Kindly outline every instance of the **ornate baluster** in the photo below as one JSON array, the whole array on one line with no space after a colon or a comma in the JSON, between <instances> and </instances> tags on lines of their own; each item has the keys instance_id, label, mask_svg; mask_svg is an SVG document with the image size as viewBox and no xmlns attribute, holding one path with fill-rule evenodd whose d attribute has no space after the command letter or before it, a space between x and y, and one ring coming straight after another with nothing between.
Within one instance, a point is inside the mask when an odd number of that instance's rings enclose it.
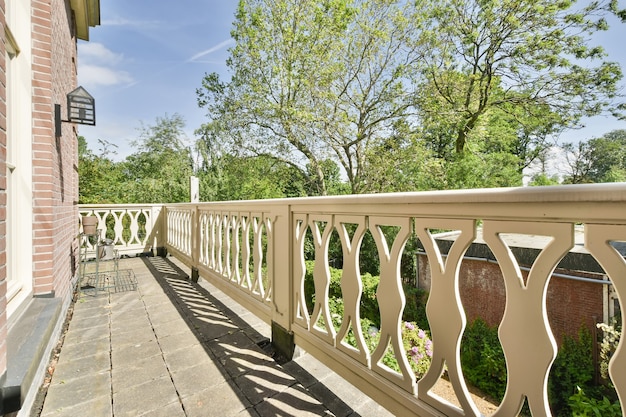
<instances>
[{"instance_id":1,"label":"ornate baluster","mask_svg":"<svg viewBox=\"0 0 626 417\"><path fill-rule=\"evenodd\" d=\"M232 277L231 260L233 237L232 239L233 225L233 218L232 213L224 214L223 233L224 231L223 242L223 258L224 256L223 265L224 269L222 273L223 277L230 280Z\"/></svg>"},{"instance_id":2,"label":"ornate baluster","mask_svg":"<svg viewBox=\"0 0 626 417\"><path fill-rule=\"evenodd\" d=\"M366 216L336 216L335 221L342 244L343 258L343 268L341 282L342 296L344 304L344 315L341 327L337 333L337 348L370 368L370 354L365 342L361 328L360 311L360 303L363 287L360 274L359 259L360 247L367 228ZM344 342L346 335L351 327L357 343L358 349ZM346 223L358 225L351 239L346 228Z\"/></svg>"},{"instance_id":3,"label":"ornate baluster","mask_svg":"<svg viewBox=\"0 0 626 417\"><path fill-rule=\"evenodd\" d=\"M380 260L380 280L377 291L377 296L380 312L381 327L379 344L371 355L372 369L386 378L392 380L409 392L414 394L416 389L415 376L407 360L404 349L401 332L401 318L405 303L405 298L400 275L400 268L401 256L405 245L411 233L411 218L400 218L371 216L369 220L369 227L377 247ZM400 375L380 363L388 348L390 343L402 374ZM391 251L381 228L383 226L391 226L400 227L391 247Z\"/></svg>"},{"instance_id":4,"label":"ornate baluster","mask_svg":"<svg viewBox=\"0 0 626 417\"><path fill-rule=\"evenodd\" d=\"M208 264L209 268L215 271L217 265L216 248L216 242L217 216L215 212L210 212L208 215L207 224L208 230L207 234L208 242L208 247L209 255Z\"/></svg>"},{"instance_id":5,"label":"ornate baluster","mask_svg":"<svg viewBox=\"0 0 626 417\"><path fill-rule=\"evenodd\" d=\"M231 237L230 266L230 279L240 285L241 280L241 276L239 267L240 245L240 237L241 217L238 215L231 215Z\"/></svg>"},{"instance_id":6,"label":"ornate baluster","mask_svg":"<svg viewBox=\"0 0 626 417\"><path fill-rule=\"evenodd\" d=\"M258 294L262 298L264 298L264 291L262 279L262 268L263 256L262 245L263 223L261 214L254 214L252 223L253 229L253 276L252 287L251 287L253 294Z\"/></svg>"},{"instance_id":7,"label":"ornate baluster","mask_svg":"<svg viewBox=\"0 0 626 417\"><path fill-rule=\"evenodd\" d=\"M501 404L493 415L497 417L519 415L526 396L533 416L551 416L548 402L547 389L548 374L557 352L556 344L548 322L546 308L546 294L549 281L556 266L572 247L574 242L573 224L559 223L541 223L485 221L483 229L484 239L495 255L503 273L506 290L506 305L504 315L499 328L499 335L506 361L508 374L506 391ZM516 260L501 236L506 233L529 234L553 237L540 253L532 266L525 283ZM532 351L532 361L527 357Z\"/></svg>"},{"instance_id":8,"label":"ornate baluster","mask_svg":"<svg viewBox=\"0 0 626 417\"><path fill-rule=\"evenodd\" d=\"M186 255L191 255L191 246L189 228L188 226L190 222L190 216L188 211L183 211L181 217L181 222L180 226L181 240L183 251Z\"/></svg>"},{"instance_id":9,"label":"ornate baluster","mask_svg":"<svg viewBox=\"0 0 626 417\"><path fill-rule=\"evenodd\" d=\"M585 246L598 261L613 283L621 307L621 323L625 323L626 315L624 311L624 296L626 292L626 263L623 257L610 243L614 241L626 242L626 226L620 225L606 225L588 224L585 230ZM609 374L614 385L620 401L622 414L626 416L626 371L626 351L624 339L624 333L622 333L619 343L609 363Z\"/></svg>"},{"instance_id":10,"label":"ornate baluster","mask_svg":"<svg viewBox=\"0 0 626 417\"><path fill-rule=\"evenodd\" d=\"M313 237L313 242L315 249L315 263L313 272L315 292L315 302L310 323L310 331L321 337L329 343L334 344L335 336L335 332L329 310L328 303L328 293L330 281L330 273L328 263L328 250L330 235L333 228L333 215L309 215L309 224ZM325 332L317 325L320 317L324 320ZM320 231L320 223L326 223L323 232Z\"/></svg>"},{"instance_id":11,"label":"ornate baluster","mask_svg":"<svg viewBox=\"0 0 626 417\"><path fill-rule=\"evenodd\" d=\"M250 291L252 287L251 283L250 270L250 259L251 255L250 248L250 214L241 216L241 235L242 243L241 241L242 249L242 278L240 283L242 287Z\"/></svg>"},{"instance_id":12,"label":"ornate baluster","mask_svg":"<svg viewBox=\"0 0 626 417\"><path fill-rule=\"evenodd\" d=\"M223 274L223 231L225 220L225 216L221 213L216 213L216 218L215 229L216 233L215 240L215 250L216 260L215 271L219 274Z\"/></svg>"},{"instance_id":13,"label":"ornate baluster","mask_svg":"<svg viewBox=\"0 0 626 417\"><path fill-rule=\"evenodd\" d=\"M199 264L207 266L208 262L207 237L207 213L203 211L200 211L198 224L199 230L198 229L199 237Z\"/></svg>"},{"instance_id":14,"label":"ornate baluster","mask_svg":"<svg viewBox=\"0 0 626 417\"><path fill-rule=\"evenodd\" d=\"M264 223L266 232L267 244L267 252L266 256L267 262L267 268L266 273L268 278L267 281L267 286L265 289L265 294L264 301L271 301L273 297L273 292L274 264L275 260L274 255L274 245L273 228L274 220L270 217L264 215Z\"/></svg>"},{"instance_id":15,"label":"ornate baluster","mask_svg":"<svg viewBox=\"0 0 626 417\"><path fill-rule=\"evenodd\" d=\"M304 255L304 246L306 234L308 227L308 215L304 214L294 214L293 219L294 225L293 229L294 233L293 240L294 240L292 257L293 265L294 295L294 309L295 307L294 321L304 328L309 329L310 319L306 304L306 297L304 289L304 282L306 270Z\"/></svg>"},{"instance_id":16,"label":"ornate baluster","mask_svg":"<svg viewBox=\"0 0 626 417\"><path fill-rule=\"evenodd\" d=\"M479 411L472 401L462 374L460 359L460 344L466 321L459 294L459 270L462 259L468 247L475 240L475 220L458 220L416 219L416 232L426 251L431 268L431 287L426 309L434 348L431 365L428 371L418 383L418 398L436 408L447 407L447 414L468 415L479 415ZM444 370L446 364L451 383L462 408L463 414L443 403L431 395L430 391L438 381ZM445 261L429 229L451 229L458 230L460 234L452 245Z\"/></svg>"},{"instance_id":17,"label":"ornate baluster","mask_svg":"<svg viewBox=\"0 0 626 417\"><path fill-rule=\"evenodd\" d=\"M123 223L122 219L126 212L125 210L111 210L109 215L112 215L115 220L114 223L114 235L113 242L121 244L123 246L128 246L128 241L124 239L123 234ZM106 237L106 225L104 229L104 234L102 237Z\"/></svg>"}]
</instances>

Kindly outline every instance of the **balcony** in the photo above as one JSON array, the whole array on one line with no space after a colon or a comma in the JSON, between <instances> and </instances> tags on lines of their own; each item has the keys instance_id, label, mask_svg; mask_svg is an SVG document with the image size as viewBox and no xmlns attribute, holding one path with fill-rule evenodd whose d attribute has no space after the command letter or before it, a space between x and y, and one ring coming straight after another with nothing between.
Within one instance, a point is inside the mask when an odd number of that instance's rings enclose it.
<instances>
[{"instance_id":1,"label":"balcony","mask_svg":"<svg viewBox=\"0 0 626 417\"><path fill-rule=\"evenodd\" d=\"M214 292L228 296L244 309L239 312L269 325L267 335L279 357L292 358L296 346L324 364L395 415L446 416L482 415L465 381L460 361L460 344L466 324L466 310L458 290L465 277L460 273L468 247L480 239L491 251L501 270L506 303L499 327L499 337L507 364L507 390L493 416L516 416L526 401L533 416L551 416L547 395L548 375L558 350L547 312L547 295L554 271L570 251L584 252L598 263L619 301L626 295L626 263L617 243L626 241L626 185L621 184L454 191L192 204L108 206L80 206L81 214L95 214L121 254L168 253L192 273L189 280L205 282ZM404 295L400 268L408 239L417 238L430 266L430 285L426 310L432 343L432 364L420 378L416 378L402 342ZM361 245L366 235L375 242L375 255L380 265L380 279L376 292L380 315L380 343L369 349L360 325L363 288L359 266ZM330 276L329 246L332 239L340 243L342 255L341 295L344 308L343 317L331 317L329 294ZM541 236L543 242L527 273L523 273L513 252L513 241L520 236ZM609 364L609 375L624 408L626 389L626 354L621 341ZM305 294L306 265L305 252L313 258L314 294ZM441 398L436 387L445 371L454 398ZM442 231L454 236L444 254L436 237ZM386 366L382 359L387 355L394 356L397 367ZM194 309L193 301L186 299L178 308ZM312 308L307 308L306 296L314 295ZM237 350L236 344L222 349Z\"/></svg>"}]
</instances>

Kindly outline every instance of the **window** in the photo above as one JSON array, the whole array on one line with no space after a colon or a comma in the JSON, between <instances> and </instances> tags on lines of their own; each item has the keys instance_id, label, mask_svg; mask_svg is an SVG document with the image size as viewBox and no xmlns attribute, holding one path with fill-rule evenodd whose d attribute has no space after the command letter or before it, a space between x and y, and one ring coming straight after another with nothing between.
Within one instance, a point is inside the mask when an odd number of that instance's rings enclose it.
<instances>
[{"instance_id":1,"label":"window","mask_svg":"<svg viewBox=\"0 0 626 417\"><path fill-rule=\"evenodd\" d=\"M7 2L5 14L6 24L4 28L5 34L6 114L6 243L7 311L9 317L22 306L32 295L33 282L32 233L32 76L32 57L29 46L32 38L31 31L30 2Z\"/></svg>"},{"instance_id":2,"label":"window","mask_svg":"<svg viewBox=\"0 0 626 417\"><path fill-rule=\"evenodd\" d=\"M5 70L7 83L6 93L7 113L6 111L7 125L7 140L6 167L7 165L6 180L7 188L6 193L7 197L6 204L6 247L7 299L9 301L18 293L21 288L20 282L16 278L14 270L13 247L14 225L12 221L14 210L13 191L14 187L13 174L15 168L13 156L13 121L14 105L13 80L14 76L13 71L14 62L20 51L16 41L8 26L5 26L6 50L6 66Z\"/></svg>"}]
</instances>

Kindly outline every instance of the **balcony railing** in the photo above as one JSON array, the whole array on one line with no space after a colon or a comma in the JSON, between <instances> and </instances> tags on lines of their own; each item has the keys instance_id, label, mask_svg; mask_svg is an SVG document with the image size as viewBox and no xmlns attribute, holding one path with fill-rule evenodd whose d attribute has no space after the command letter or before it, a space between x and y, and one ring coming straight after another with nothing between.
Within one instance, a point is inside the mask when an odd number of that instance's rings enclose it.
<instances>
[{"instance_id":1,"label":"balcony railing","mask_svg":"<svg viewBox=\"0 0 626 417\"><path fill-rule=\"evenodd\" d=\"M159 241L161 237L159 233L161 229L158 225L162 205L144 204L117 205L113 204L103 205L79 205L79 216L94 216L98 219L97 226L101 240L109 239L114 242L120 255L132 255L147 252L156 247L163 246ZM82 244L87 245L89 252L95 255L95 242L86 239Z\"/></svg>"},{"instance_id":2,"label":"balcony railing","mask_svg":"<svg viewBox=\"0 0 626 417\"><path fill-rule=\"evenodd\" d=\"M546 314L546 292L552 273L563 257L575 246L574 227L584 227L584 247L600 264L613 285L620 302L626 293L626 263L613 242L626 242L626 184L453 191L272 200L165 205L160 212L156 206L81 206L81 210L97 213L104 228L106 215L115 217L115 237L128 251L135 244L143 250L162 245L181 261L284 334L397 415L463 416L480 414L469 393L461 367L459 350L466 320L459 294L459 271L465 251L476 240L478 229L501 267L506 289L506 309L498 331L507 366L507 390L494 416L517 416L526 398L533 416L550 416L547 392L548 374L558 351ZM412 237L419 238L431 266L431 285L426 310L433 343L432 364L424 376L417 380L407 360L402 341L402 314L405 304L400 265L407 240ZM368 232L375 242L381 277L377 290L382 335L378 346L369 351L361 332L359 308L362 292L359 264L361 243ZM339 238L343 252L342 292L344 312L339 329L333 327L329 304L329 243L333 232ZM514 235L537 235L549 238L525 278L507 242ZM626 354L621 341L610 363L610 376L624 409L626 397ZM305 242L309 235L314 247L314 308L310 314L305 303ZM459 408L431 392L445 369L458 401ZM434 236L435 231L455 231L457 237L446 255L441 253ZM393 353L401 371L392 370L381 362L387 352ZM124 221L137 222L137 211L144 213L144 226L123 226ZM346 341L348 333L354 338L353 344Z\"/></svg>"}]
</instances>

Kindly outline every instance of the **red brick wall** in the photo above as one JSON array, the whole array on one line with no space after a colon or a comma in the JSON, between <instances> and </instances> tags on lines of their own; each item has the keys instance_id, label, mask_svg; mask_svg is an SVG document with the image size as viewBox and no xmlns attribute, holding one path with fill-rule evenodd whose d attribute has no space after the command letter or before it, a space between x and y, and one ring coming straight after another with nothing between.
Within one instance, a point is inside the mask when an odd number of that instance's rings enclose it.
<instances>
[{"instance_id":1,"label":"red brick wall","mask_svg":"<svg viewBox=\"0 0 626 417\"><path fill-rule=\"evenodd\" d=\"M557 277L552 277L548 286L547 301L547 307L548 317L552 331L559 345L563 335L577 336L580 326L584 324L591 330L595 327L595 323L603 319L603 285L592 283L588 283ZM504 312L506 300L504 282L499 265L495 263L475 260L463 260L459 276L459 290L464 310L469 324L479 316L491 326L497 326L501 322ZM426 289L430 288L430 267L426 256L419 256L419 287ZM554 272L565 274L572 271L558 271ZM524 277L528 274L523 271Z\"/></svg>"},{"instance_id":2,"label":"red brick wall","mask_svg":"<svg viewBox=\"0 0 626 417\"><path fill-rule=\"evenodd\" d=\"M0 32L0 67L0 375L4 374L6 370L6 337L7 333L6 300L7 285L6 278L6 138L6 72L4 30ZM0 27L4 28L5 22L5 0L0 0Z\"/></svg>"},{"instance_id":3,"label":"red brick wall","mask_svg":"<svg viewBox=\"0 0 626 417\"><path fill-rule=\"evenodd\" d=\"M70 30L73 26L69 4L64 0L33 0L32 5L33 37L33 193L34 217L33 221L34 275L34 294L45 294L54 291L56 296L65 298L70 294L72 278L75 270L78 226L77 219L77 141L75 128L66 122L62 124L62 136L55 138L54 113L54 104L62 104L62 114L66 114L66 95L76 87L76 42Z\"/></svg>"}]
</instances>

